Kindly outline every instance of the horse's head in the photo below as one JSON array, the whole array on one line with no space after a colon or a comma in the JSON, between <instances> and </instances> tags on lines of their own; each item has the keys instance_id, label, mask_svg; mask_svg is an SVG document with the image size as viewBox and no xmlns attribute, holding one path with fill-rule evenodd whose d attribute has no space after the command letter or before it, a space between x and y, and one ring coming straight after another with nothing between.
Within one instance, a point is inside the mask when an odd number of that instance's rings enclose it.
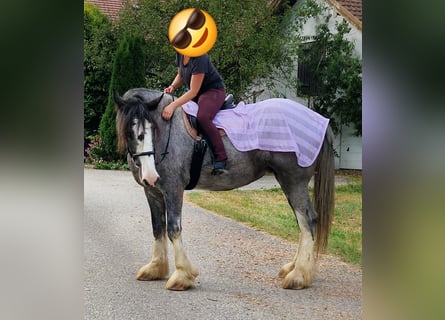
<instances>
[{"instance_id":1,"label":"horse's head","mask_svg":"<svg viewBox=\"0 0 445 320\"><path fill-rule=\"evenodd\" d=\"M150 185L154 186L159 177L159 175L156 170L154 158L155 153L153 139L155 127L155 123L154 119L155 115L154 111L159 107L164 96L162 92L140 89L129 90L122 98L115 92L114 97L116 104L117 117L116 120L116 128L118 140L118 150L122 153L126 151L128 152L127 160L135 178L138 183L144 186Z\"/></svg>"}]
</instances>

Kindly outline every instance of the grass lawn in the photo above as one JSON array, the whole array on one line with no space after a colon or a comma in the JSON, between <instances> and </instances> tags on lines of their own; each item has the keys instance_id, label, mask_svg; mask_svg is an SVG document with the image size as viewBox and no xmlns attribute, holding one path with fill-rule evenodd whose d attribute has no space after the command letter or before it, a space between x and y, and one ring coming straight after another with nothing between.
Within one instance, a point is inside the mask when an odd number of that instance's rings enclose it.
<instances>
[{"instance_id":1,"label":"grass lawn","mask_svg":"<svg viewBox=\"0 0 445 320\"><path fill-rule=\"evenodd\" d=\"M193 192L186 194L186 200L208 210L246 224L257 229L290 241L298 241L299 230L293 213L285 197L280 188L263 190L236 190L221 192ZM361 179L354 178L352 183L336 187L334 218L331 230L327 252L339 256L343 261L357 265L361 265L362 249L362 188Z\"/></svg>"}]
</instances>

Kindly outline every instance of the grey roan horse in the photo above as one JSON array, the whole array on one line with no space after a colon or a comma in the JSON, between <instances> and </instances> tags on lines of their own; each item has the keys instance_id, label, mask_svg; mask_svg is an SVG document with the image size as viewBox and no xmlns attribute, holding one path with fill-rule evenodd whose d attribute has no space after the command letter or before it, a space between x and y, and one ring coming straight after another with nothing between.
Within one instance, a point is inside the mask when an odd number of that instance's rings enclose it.
<instances>
[{"instance_id":1,"label":"grey roan horse","mask_svg":"<svg viewBox=\"0 0 445 320\"><path fill-rule=\"evenodd\" d=\"M190 167L195 141L186 131L181 113L181 108L177 108L171 120L167 122L161 118L162 109L172 101L173 96L149 89L131 89L121 97L116 94L114 98L117 105L117 125L118 145L121 152L128 151L127 159L135 179L144 189L151 213L151 218L155 242L151 261L140 269L137 275L137 280L154 280L167 278L169 271L167 249L167 235L173 245L175 270L167 282L166 288L172 290L185 290L193 286L198 273L190 262L182 245L181 230L181 215L184 190L190 179ZM275 152L256 150L241 153L235 149L227 137L222 137L228 156L228 173L217 176L212 175L210 170L202 169L197 188L217 191L234 189L257 180L269 171L273 172L294 212L301 231L297 253L291 262L284 265L279 272L279 276L283 278L282 288L301 289L311 285L316 274L316 260L319 252L325 249L332 219L334 200L334 162L332 146L333 136L329 126L320 153L312 166L303 168L297 164L295 152ZM314 208L311 202L308 191L308 183L314 174ZM203 169L212 163L209 148L204 157Z\"/></svg>"}]
</instances>

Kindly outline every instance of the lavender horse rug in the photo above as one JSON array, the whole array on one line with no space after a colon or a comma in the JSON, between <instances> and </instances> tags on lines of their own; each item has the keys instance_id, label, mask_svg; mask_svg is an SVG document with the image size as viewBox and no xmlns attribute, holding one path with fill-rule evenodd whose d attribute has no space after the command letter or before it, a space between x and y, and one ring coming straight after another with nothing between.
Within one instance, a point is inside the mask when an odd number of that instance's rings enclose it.
<instances>
[{"instance_id":1,"label":"lavender horse rug","mask_svg":"<svg viewBox=\"0 0 445 320\"><path fill-rule=\"evenodd\" d=\"M213 121L216 126L224 130L235 148L239 151L248 151L257 149L268 151L295 152L298 164L302 167L311 166L319 153L328 126L329 120L303 105L288 99L275 98L251 104L240 103L233 109L219 111ZM191 101L181 106L188 115L196 116L199 107L195 102Z\"/></svg>"}]
</instances>

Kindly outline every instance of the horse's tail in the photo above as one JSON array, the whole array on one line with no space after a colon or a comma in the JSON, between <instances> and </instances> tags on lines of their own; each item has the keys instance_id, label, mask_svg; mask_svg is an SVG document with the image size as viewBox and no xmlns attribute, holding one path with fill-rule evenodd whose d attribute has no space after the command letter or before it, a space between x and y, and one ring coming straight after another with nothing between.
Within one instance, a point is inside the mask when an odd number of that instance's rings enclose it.
<instances>
[{"instance_id":1,"label":"horse's tail","mask_svg":"<svg viewBox=\"0 0 445 320\"><path fill-rule=\"evenodd\" d=\"M322 252L327 248L328 238L333 217L334 205L335 180L333 142L334 136L330 126L328 126L320 153L317 159L315 171L314 182L313 202L315 211L318 213L317 227L316 231L315 246L317 253Z\"/></svg>"}]
</instances>

